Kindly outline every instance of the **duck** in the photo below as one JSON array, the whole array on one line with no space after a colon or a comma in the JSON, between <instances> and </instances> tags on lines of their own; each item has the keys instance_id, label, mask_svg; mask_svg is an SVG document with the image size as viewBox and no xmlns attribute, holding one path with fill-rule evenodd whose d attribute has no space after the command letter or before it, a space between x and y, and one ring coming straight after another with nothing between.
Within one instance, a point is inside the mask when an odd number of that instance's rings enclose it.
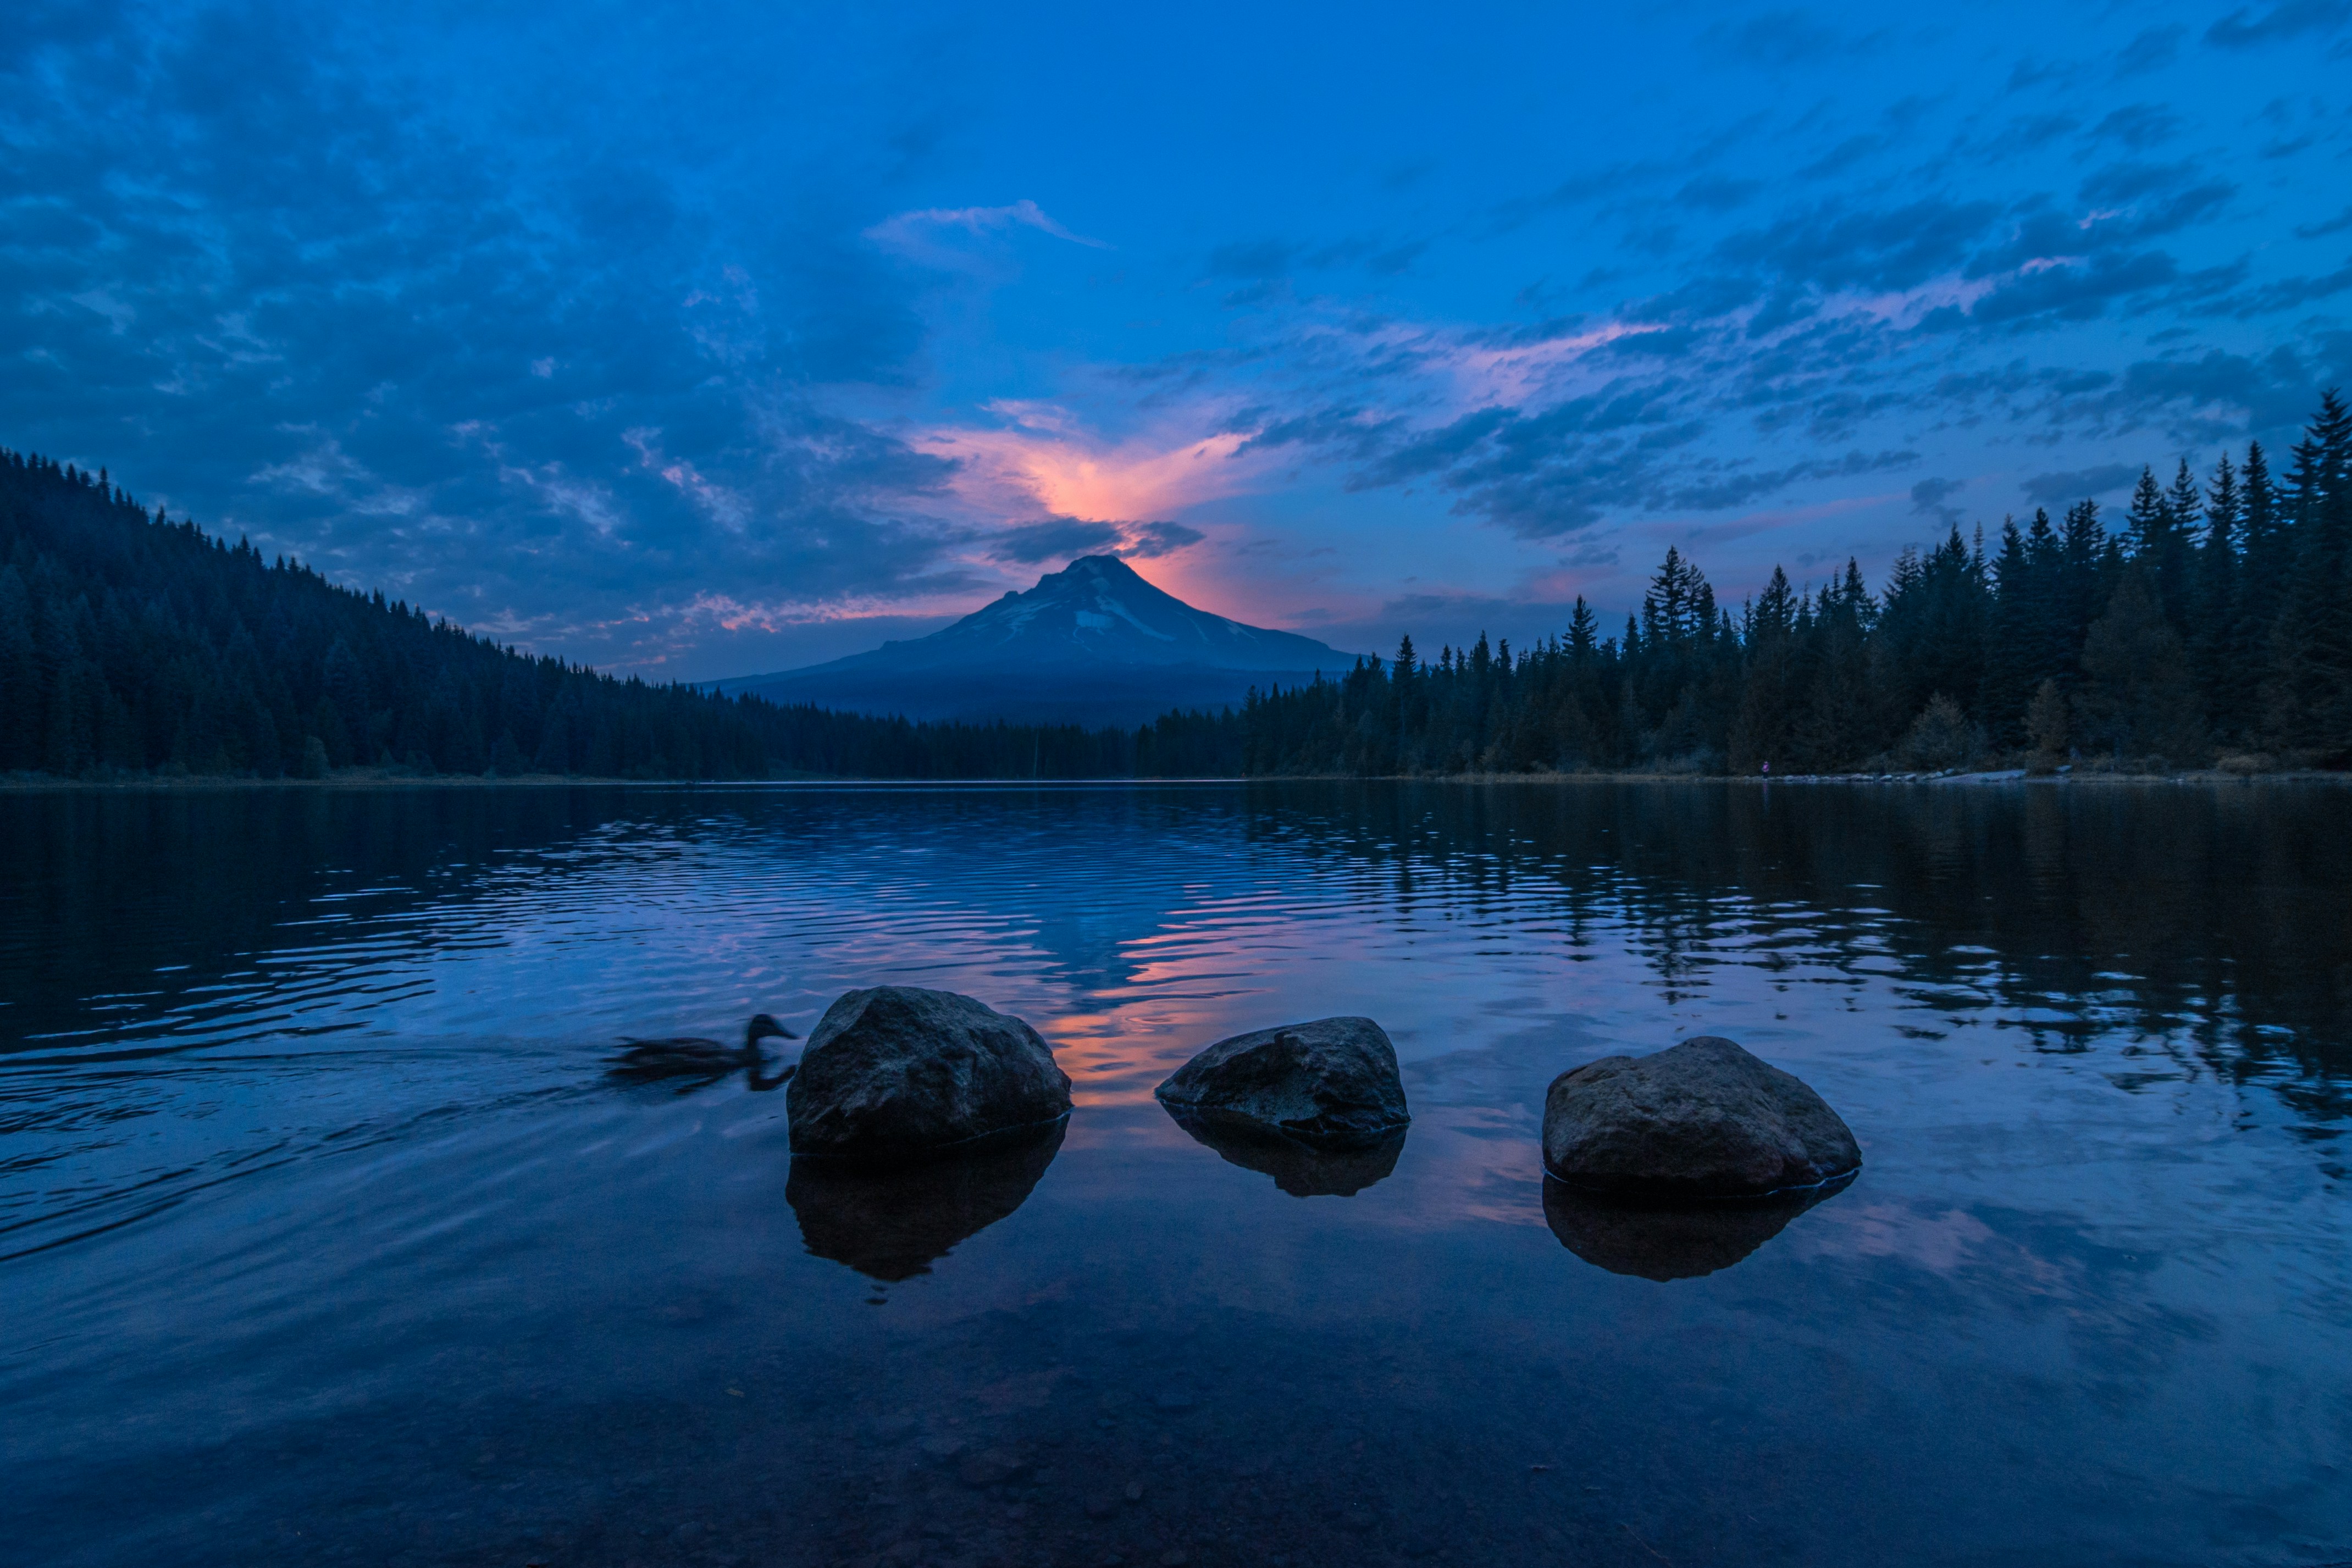
<instances>
[{"instance_id":1,"label":"duck","mask_svg":"<svg viewBox=\"0 0 2352 1568\"><path fill-rule=\"evenodd\" d=\"M795 1066L788 1065L772 1078L761 1078L759 1070L764 1059L759 1042L767 1038L795 1040L801 1038L769 1014L760 1013L750 1019L740 1048L731 1048L717 1040L694 1036L648 1040L623 1037L623 1050L609 1071L615 1076L641 1079L683 1076L715 1078L742 1067L764 1088L779 1085L793 1074Z\"/></svg>"}]
</instances>

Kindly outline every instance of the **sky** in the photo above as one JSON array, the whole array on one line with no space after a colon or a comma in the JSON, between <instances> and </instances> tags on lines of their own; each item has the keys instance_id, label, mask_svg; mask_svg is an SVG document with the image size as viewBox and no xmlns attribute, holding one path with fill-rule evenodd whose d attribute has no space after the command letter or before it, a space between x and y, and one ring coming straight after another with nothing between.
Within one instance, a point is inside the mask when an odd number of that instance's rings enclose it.
<instances>
[{"instance_id":1,"label":"sky","mask_svg":"<svg viewBox=\"0 0 2352 1568\"><path fill-rule=\"evenodd\" d=\"M1818 582L1854 557L1875 583L1903 547L2091 494L2118 503L2140 467L2293 440L2326 385L2352 385L2352 0L2202 6L1135 6L176 5L18 0L0 78L0 444L107 471L146 502L534 651L667 680L783 670L929 631L1085 553L1118 552L1157 584L1210 610L1361 651L1558 632L1576 595L1621 619L1672 544L1736 604L1772 571Z\"/></svg>"}]
</instances>

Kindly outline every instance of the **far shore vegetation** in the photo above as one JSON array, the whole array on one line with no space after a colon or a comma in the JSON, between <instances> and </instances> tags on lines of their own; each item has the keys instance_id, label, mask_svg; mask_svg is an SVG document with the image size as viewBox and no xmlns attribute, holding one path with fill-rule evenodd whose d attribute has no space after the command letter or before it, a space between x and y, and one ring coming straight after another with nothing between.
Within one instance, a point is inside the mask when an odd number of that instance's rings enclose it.
<instances>
[{"instance_id":1,"label":"far shore vegetation","mask_svg":"<svg viewBox=\"0 0 2352 1568\"><path fill-rule=\"evenodd\" d=\"M2042 775L2253 774L2352 768L2352 413L2331 391L2278 476L2259 444L2200 476L2183 460L2168 484L2149 468L2116 524L2091 499L1905 552L1875 592L1852 560L1824 583L1801 587L1781 571L1737 611L1719 603L1699 567L1670 548L1636 612L1612 636L1580 598L1564 630L1530 647L1413 648L1289 689L1253 694L1241 711L1172 713L1140 727L908 722L622 679L499 645L399 602L331 584L313 570L148 512L105 476L0 451L0 779L19 784L214 779L411 782L421 779L1057 780L1253 776L1438 777L1913 775L2011 769Z\"/></svg>"}]
</instances>

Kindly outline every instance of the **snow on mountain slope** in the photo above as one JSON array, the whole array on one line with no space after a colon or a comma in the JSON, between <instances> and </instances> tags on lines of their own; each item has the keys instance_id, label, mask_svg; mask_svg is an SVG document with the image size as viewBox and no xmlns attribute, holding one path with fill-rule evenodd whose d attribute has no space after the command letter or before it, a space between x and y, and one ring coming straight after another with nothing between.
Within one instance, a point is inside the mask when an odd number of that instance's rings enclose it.
<instances>
[{"instance_id":1,"label":"snow on mountain slope","mask_svg":"<svg viewBox=\"0 0 2352 1568\"><path fill-rule=\"evenodd\" d=\"M1158 589L1116 557L1082 557L1024 592L1012 592L936 633L803 669L717 683L720 690L917 717L996 717L1096 723L1139 723L1172 706L1218 706L1240 702L1250 685L1288 684L1344 671L1356 657L1304 635L1246 625L1198 609Z\"/></svg>"}]
</instances>

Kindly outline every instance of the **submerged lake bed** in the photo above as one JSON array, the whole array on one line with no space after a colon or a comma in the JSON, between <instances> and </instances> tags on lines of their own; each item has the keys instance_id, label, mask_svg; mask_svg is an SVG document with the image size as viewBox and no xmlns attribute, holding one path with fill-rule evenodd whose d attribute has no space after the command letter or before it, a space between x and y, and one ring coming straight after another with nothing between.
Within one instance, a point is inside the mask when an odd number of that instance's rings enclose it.
<instances>
[{"instance_id":1,"label":"submerged lake bed","mask_svg":"<svg viewBox=\"0 0 2352 1568\"><path fill-rule=\"evenodd\" d=\"M0 1268L12 1332L0 1353L0 1534L26 1562L511 1563L2326 1563L2352 1556L2352 1281L2343 1133L2352 1049L2351 795L2326 784L2179 786L1273 783L1108 787L57 791L0 798ZM887 981L964 992L1035 1026L1076 1083L1076 1109L1056 1141L888 1182L794 1168L785 1143L786 1087L613 1083L604 1071L620 1035L739 1035L755 1010L806 1030L842 990ZM1570 1067L1722 1034L1818 1089L1863 1144L1860 1176L1801 1213L1644 1222L1549 1191L1537 1146L1545 1086ZM1402 1142L1349 1164L1195 1142L1151 1097L1160 1080L1214 1040L1330 1014L1368 1014L1395 1040L1413 1120Z\"/></svg>"}]
</instances>

